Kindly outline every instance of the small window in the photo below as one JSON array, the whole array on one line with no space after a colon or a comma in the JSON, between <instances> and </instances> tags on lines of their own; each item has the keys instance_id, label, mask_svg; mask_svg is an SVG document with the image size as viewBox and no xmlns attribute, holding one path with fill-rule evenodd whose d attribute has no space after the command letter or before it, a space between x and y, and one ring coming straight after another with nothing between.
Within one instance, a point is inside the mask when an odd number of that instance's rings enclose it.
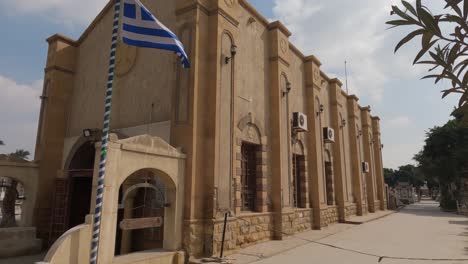
<instances>
[{"instance_id":1,"label":"small window","mask_svg":"<svg viewBox=\"0 0 468 264\"><path fill-rule=\"evenodd\" d=\"M241 183L242 189L241 193L242 205L242 211L255 211L256 204L257 182L257 158L256 154L258 149L258 145L251 144L247 143L243 143L241 148L242 154L242 166Z\"/></svg>"}]
</instances>

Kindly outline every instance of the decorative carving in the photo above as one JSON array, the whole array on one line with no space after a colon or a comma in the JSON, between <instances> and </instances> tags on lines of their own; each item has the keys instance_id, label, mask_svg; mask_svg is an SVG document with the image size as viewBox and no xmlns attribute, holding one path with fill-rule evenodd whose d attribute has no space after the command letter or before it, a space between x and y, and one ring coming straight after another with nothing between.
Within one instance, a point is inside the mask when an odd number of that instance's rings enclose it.
<instances>
[{"instance_id":1,"label":"decorative carving","mask_svg":"<svg viewBox=\"0 0 468 264\"><path fill-rule=\"evenodd\" d=\"M280 47L281 51L285 54L287 54L288 48L288 43L285 39L281 39L280 43Z\"/></svg>"},{"instance_id":2,"label":"decorative carving","mask_svg":"<svg viewBox=\"0 0 468 264\"><path fill-rule=\"evenodd\" d=\"M134 66L136 61L137 55L137 48L133 46L131 46L121 43L119 43L117 47L116 57L115 70L117 76L123 76L130 72Z\"/></svg>"},{"instance_id":3,"label":"decorative carving","mask_svg":"<svg viewBox=\"0 0 468 264\"><path fill-rule=\"evenodd\" d=\"M228 7L232 7L234 4L234 0L225 0L225 2Z\"/></svg>"},{"instance_id":4,"label":"decorative carving","mask_svg":"<svg viewBox=\"0 0 468 264\"><path fill-rule=\"evenodd\" d=\"M313 81L317 84L319 84L320 80L320 70L319 68L314 66L313 69Z\"/></svg>"}]
</instances>

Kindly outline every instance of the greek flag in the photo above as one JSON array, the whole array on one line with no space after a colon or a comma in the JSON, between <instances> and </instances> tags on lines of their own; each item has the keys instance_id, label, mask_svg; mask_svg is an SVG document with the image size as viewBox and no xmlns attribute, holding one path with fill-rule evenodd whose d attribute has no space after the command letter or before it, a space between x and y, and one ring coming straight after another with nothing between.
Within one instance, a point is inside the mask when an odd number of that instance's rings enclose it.
<instances>
[{"instance_id":1,"label":"greek flag","mask_svg":"<svg viewBox=\"0 0 468 264\"><path fill-rule=\"evenodd\" d=\"M178 55L184 68L190 68L188 57L181 42L175 34L164 25L152 14L148 10L139 0L124 0L124 7L121 36L121 39L125 44L133 46L159 49L173 51Z\"/></svg>"}]
</instances>

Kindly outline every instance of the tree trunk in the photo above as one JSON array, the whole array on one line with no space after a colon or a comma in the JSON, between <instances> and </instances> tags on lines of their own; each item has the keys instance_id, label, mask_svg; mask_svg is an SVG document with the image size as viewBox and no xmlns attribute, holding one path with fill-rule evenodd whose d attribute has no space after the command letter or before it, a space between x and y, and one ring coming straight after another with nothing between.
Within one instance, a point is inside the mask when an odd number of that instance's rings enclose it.
<instances>
[{"instance_id":1,"label":"tree trunk","mask_svg":"<svg viewBox=\"0 0 468 264\"><path fill-rule=\"evenodd\" d=\"M17 190L16 190L18 183L16 180L12 179L11 185L6 190L4 198L2 204L1 208L2 214L2 219L0 223L0 227L16 227L15 211L15 207L17 196Z\"/></svg>"}]
</instances>

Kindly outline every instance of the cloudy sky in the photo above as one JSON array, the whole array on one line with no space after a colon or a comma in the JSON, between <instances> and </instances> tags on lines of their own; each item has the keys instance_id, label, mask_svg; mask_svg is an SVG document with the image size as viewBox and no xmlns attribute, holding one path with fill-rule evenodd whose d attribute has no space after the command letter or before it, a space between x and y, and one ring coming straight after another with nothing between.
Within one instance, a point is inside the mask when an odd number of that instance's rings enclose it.
<instances>
[{"instance_id":1,"label":"cloudy sky","mask_svg":"<svg viewBox=\"0 0 468 264\"><path fill-rule=\"evenodd\" d=\"M359 95L361 105L372 105L373 114L381 116L384 148L384 166L394 168L412 162L412 158L422 147L426 130L431 127L443 124L448 118L457 98L449 98L442 101L439 92L443 86L434 86L432 82L419 80L426 70L420 67L413 67L411 63L418 46L415 42L394 56L393 47L406 31L388 30L385 21L389 19L390 7L394 0L250 0L260 12L270 20L281 20L293 34L291 41L306 54L312 54L318 57L323 64L322 68L327 74L344 80L344 60L348 62L349 76L348 80L350 92ZM34 148L40 102L39 98L42 88L43 71L47 50L45 39L55 33L61 33L76 39L108 0L0 0L0 32L2 39L0 46L0 138L8 145L0 147L0 153L8 153L20 148L33 152ZM430 8L440 8L431 1L426 1Z\"/></svg>"}]
</instances>

